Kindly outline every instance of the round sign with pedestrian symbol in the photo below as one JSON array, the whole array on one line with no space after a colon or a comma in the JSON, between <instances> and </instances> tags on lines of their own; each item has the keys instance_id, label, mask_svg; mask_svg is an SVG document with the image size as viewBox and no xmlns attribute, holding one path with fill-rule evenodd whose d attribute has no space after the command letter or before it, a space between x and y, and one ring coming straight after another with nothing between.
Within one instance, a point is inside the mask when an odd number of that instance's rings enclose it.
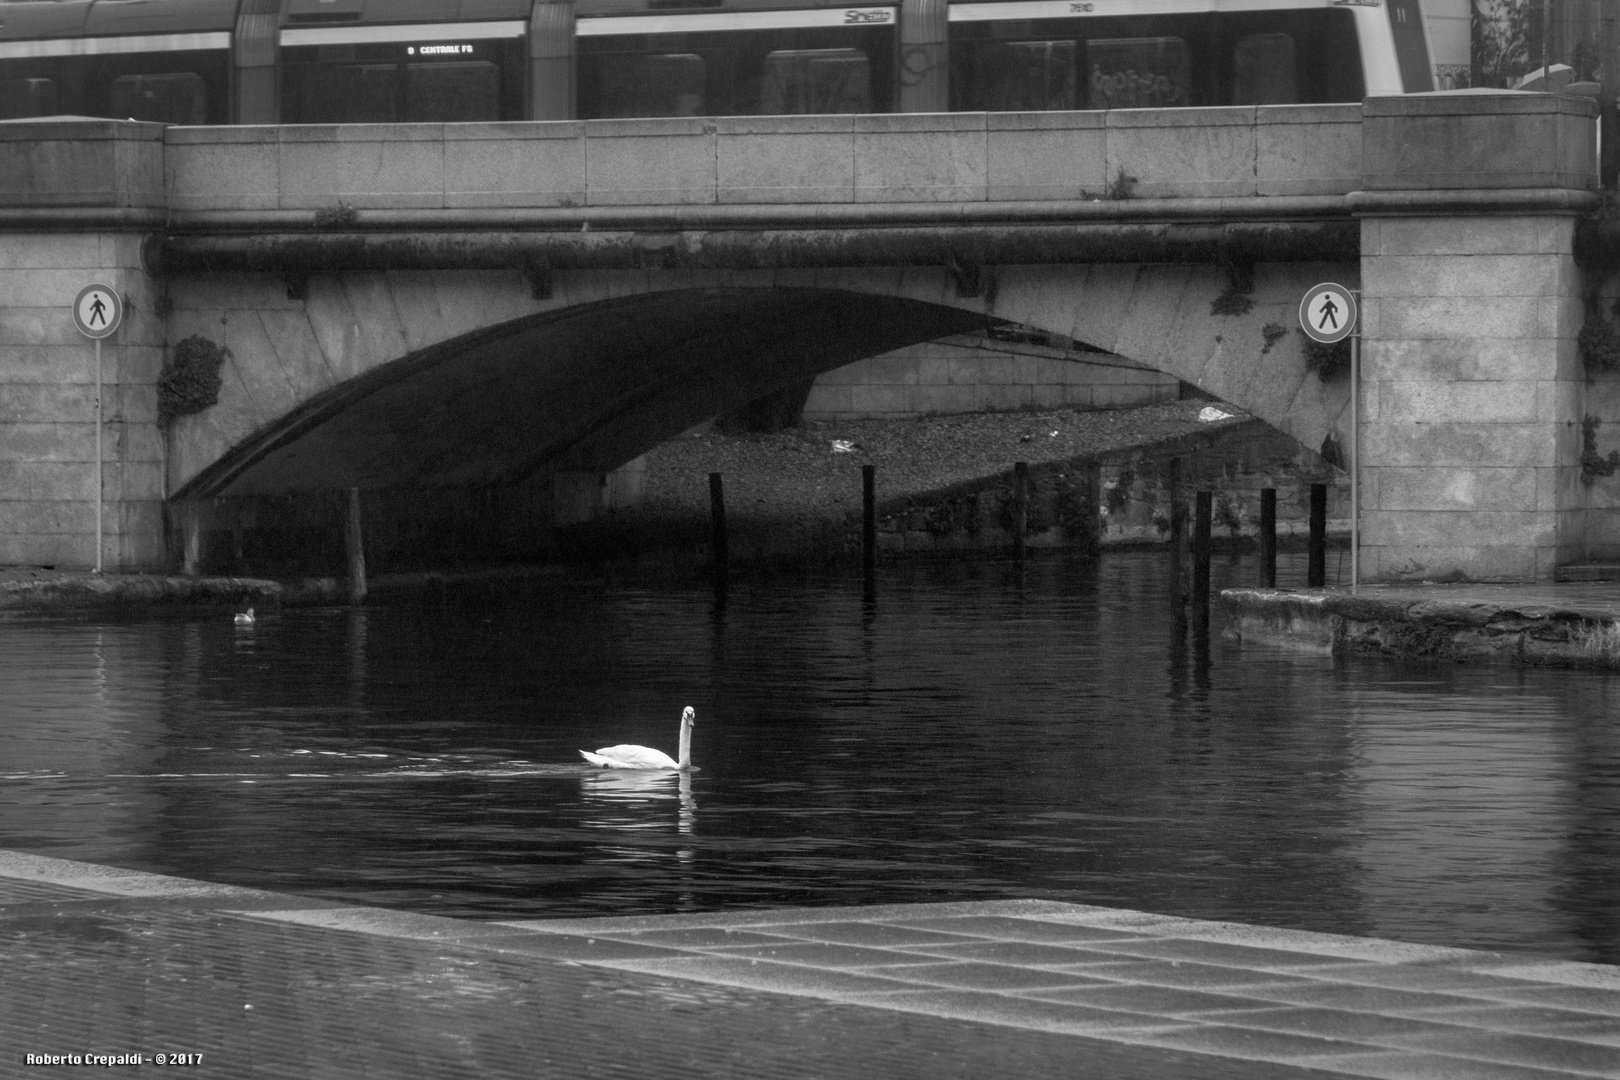
<instances>
[{"instance_id":1,"label":"round sign with pedestrian symbol","mask_svg":"<svg viewBox=\"0 0 1620 1080\"><path fill-rule=\"evenodd\" d=\"M73 305L73 317L77 329L87 337L98 339L110 336L119 328L122 316L122 303L116 291L110 287L102 284L90 284L80 291Z\"/></svg>"},{"instance_id":2,"label":"round sign with pedestrian symbol","mask_svg":"<svg viewBox=\"0 0 1620 1080\"><path fill-rule=\"evenodd\" d=\"M1355 328L1358 315L1357 306L1353 293L1349 289L1334 283L1322 283L1309 290L1301 302L1299 315L1302 329L1313 340L1326 344L1338 342L1348 336Z\"/></svg>"}]
</instances>

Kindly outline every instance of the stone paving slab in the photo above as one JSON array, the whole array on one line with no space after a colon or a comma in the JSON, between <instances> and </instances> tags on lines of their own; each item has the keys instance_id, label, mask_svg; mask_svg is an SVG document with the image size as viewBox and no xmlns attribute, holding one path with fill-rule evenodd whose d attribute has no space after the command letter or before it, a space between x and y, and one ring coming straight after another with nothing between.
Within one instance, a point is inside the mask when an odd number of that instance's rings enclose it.
<instances>
[{"instance_id":1,"label":"stone paving slab","mask_svg":"<svg viewBox=\"0 0 1620 1080\"><path fill-rule=\"evenodd\" d=\"M37 1075L26 1054L116 1054L203 1053L202 1071L217 1076L865 1077L886 1078L1028 1077L1481 1078L1620 1077L1620 968L1190 919L1042 900L559 920L485 922L364 908L0 851L0 1076Z\"/></svg>"}]
</instances>

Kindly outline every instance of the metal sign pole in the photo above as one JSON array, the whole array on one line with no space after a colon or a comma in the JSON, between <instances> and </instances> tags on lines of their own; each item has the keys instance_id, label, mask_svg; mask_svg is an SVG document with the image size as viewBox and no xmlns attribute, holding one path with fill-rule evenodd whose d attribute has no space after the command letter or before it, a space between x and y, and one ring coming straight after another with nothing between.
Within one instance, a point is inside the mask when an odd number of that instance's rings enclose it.
<instances>
[{"instance_id":1,"label":"metal sign pole","mask_svg":"<svg viewBox=\"0 0 1620 1080\"><path fill-rule=\"evenodd\" d=\"M1333 345L1349 337L1351 341L1349 463L1351 494L1351 592L1359 589L1359 451L1360 331L1359 322L1360 290L1351 290L1330 281L1315 286L1304 295L1300 303L1299 316L1301 328L1309 339L1324 345ZM1318 511L1313 506L1313 535L1320 536L1315 530ZM1313 569L1312 579L1319 575Z\"/></svg>"},{"instance_id":2,"label":"metal sign pole","mask_svg":"<svg viewBox=\"0 0 1620 1080\"><path fill-rule=\"evenodd\" d=\"M95 502L95 573L103 573L103 444L102 359L101 340L98 336L95 340L95 468L94 472Z\"/></svg>"},{"instance_id":3,"label":"metal sign pole","mask_svg":"<svg viewBox=\"0 0 1620 1080\"><path fill-rule=\"evenodd\" d=\"M103 479L103 420L104 416L102 355L101 340L116 332L121 324L124 304L116 290L106 285L94 283L80 289L71 309L73 322L80 333L94 340L95 388L94 413L95 435L94 500L95 512L95 573L100 574L104 570L103 540L104 536L103 515L104 488Z\"/></svg>"},{"instance_id":4,"label":"metal sign pole","mask_svg":"<svg viewBox=\"0 0 1620 1080\"><path fill-rule=\"evenodd\" d=\"M1359 440L1360 357L1359 289L1356 297L1358 304L1357 322L1351 336L1351 387L1350 448L1351 520L1351 591L1356 594L1359 590Z\"/></svg>"}]
</instances>

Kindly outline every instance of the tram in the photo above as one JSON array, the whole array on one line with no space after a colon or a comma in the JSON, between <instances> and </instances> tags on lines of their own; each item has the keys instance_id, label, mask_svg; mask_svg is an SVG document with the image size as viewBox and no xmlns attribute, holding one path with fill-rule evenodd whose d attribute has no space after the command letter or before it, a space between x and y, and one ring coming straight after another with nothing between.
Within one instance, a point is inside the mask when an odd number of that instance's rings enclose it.
<instances>
[{"instance_id":1,"label":"tram","mask_svg":"<svg viewBox=\"0 0 1620 1080\"><path fill-rule=\"evenodd\" d=\"M1341 102L1434 89L1420 0L901 0L897 6L846 6L807 0L0 0L0 119L72 114L188 125L373 123L961 111L1022 111Z\"/></svg>"}]
</instances>

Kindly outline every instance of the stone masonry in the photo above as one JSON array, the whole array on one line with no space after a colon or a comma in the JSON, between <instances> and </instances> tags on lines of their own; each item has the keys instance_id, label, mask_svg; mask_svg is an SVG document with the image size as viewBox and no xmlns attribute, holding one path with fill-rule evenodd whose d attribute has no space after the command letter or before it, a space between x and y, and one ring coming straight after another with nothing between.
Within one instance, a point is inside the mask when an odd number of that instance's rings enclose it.
<instances>
[{"instance_id":1,"label":"stone masonry","mask_svg":"<svg viewBox=\"0 0 1620 1080\"><path fill-rule=\"evenodd\" d=\"M1581 278L1572 254L1579 193L1595 185L1591 102L1549 95L1466 96L1368 101L1365 154L1368 189L1362 201L1362 281L1364 290L1363 565L1368 580L1544 580L1580 554L1584 491L1580 479L1582 377L1575 342L1582 326Z\"/></svg>"},{"instance_id":2,"label":"stone masonry","mask_svg":"<svg viewBox=\"0 0 1620 1080\"><path fill-rule=\"evenodd\" d=\"M1177 378L1112 354L1075 352L1037 343L1004 343L980 335L965 335L908 347L819 375L803 409L807 418L837 419L1056 408L1095 409L1134 407L1177 399L1180 384Z\"/></svg>"},{"instance_id":3,"label":"stone masonry","mask_svg":"<svg viewBox=\"0 0 1620 1080\"><path fill-rule=\"evenodd\" d=\"M1547 580L1557 566L1599 555L1592 538L1615 535L1613 502L1581 481L1582 422L1592 391L1576 357L1585 286L1572 252L1577 220L1597 203L1593 102L1555 95L1463 91L1324 106L1042 114L210 129L80 120L0 123L0 437L0 563L93 564L91 345L74 334L67 307L81 285L100 279L125 295L129 322L107 346L107 562L113 570L154 569L164 561L163 505L168 498L503 482L547 468L606 474L675 432L795 379L979 325L1011 322L1122 356L1226 399L1316 451L1350 444L1348 381L1310 365L1293 324L1300 294L1321 279L1364 288L1363 565L1366 580ZM164 349L196 332L230 349L220 403L159 434L154 391ZM649 328L686 318L696 348L674 369ZM1139 180L1129 200L1097 196L1116 173Z\"/></svg>"},{"instance_id":4,"label":"stone masonry","mask_svg":"<svg viewBox=\"0 0 1620 1080\"><path fill-rule=\"evenodd\" d=\"M156 414L156 390L168 328L158 312L159 283L142 271L139 233L108 227L68 230L56 228L0 234L0 564L87 566L95 563L94 416L95 344L75 331L69 308L81 287L98 282L115 288L126 302L121 330L102 342L104 495L103 560L109 568L157 567L163 559L164 452ZM162 125L89 121L75 125L69 138L35 144L33 154L19 154L13 128L0 123L0 190L28 185L38 199L64 216L81 207L114 207L138 221L144 210L162 205Z\"/></svg>"}]
</instances>

